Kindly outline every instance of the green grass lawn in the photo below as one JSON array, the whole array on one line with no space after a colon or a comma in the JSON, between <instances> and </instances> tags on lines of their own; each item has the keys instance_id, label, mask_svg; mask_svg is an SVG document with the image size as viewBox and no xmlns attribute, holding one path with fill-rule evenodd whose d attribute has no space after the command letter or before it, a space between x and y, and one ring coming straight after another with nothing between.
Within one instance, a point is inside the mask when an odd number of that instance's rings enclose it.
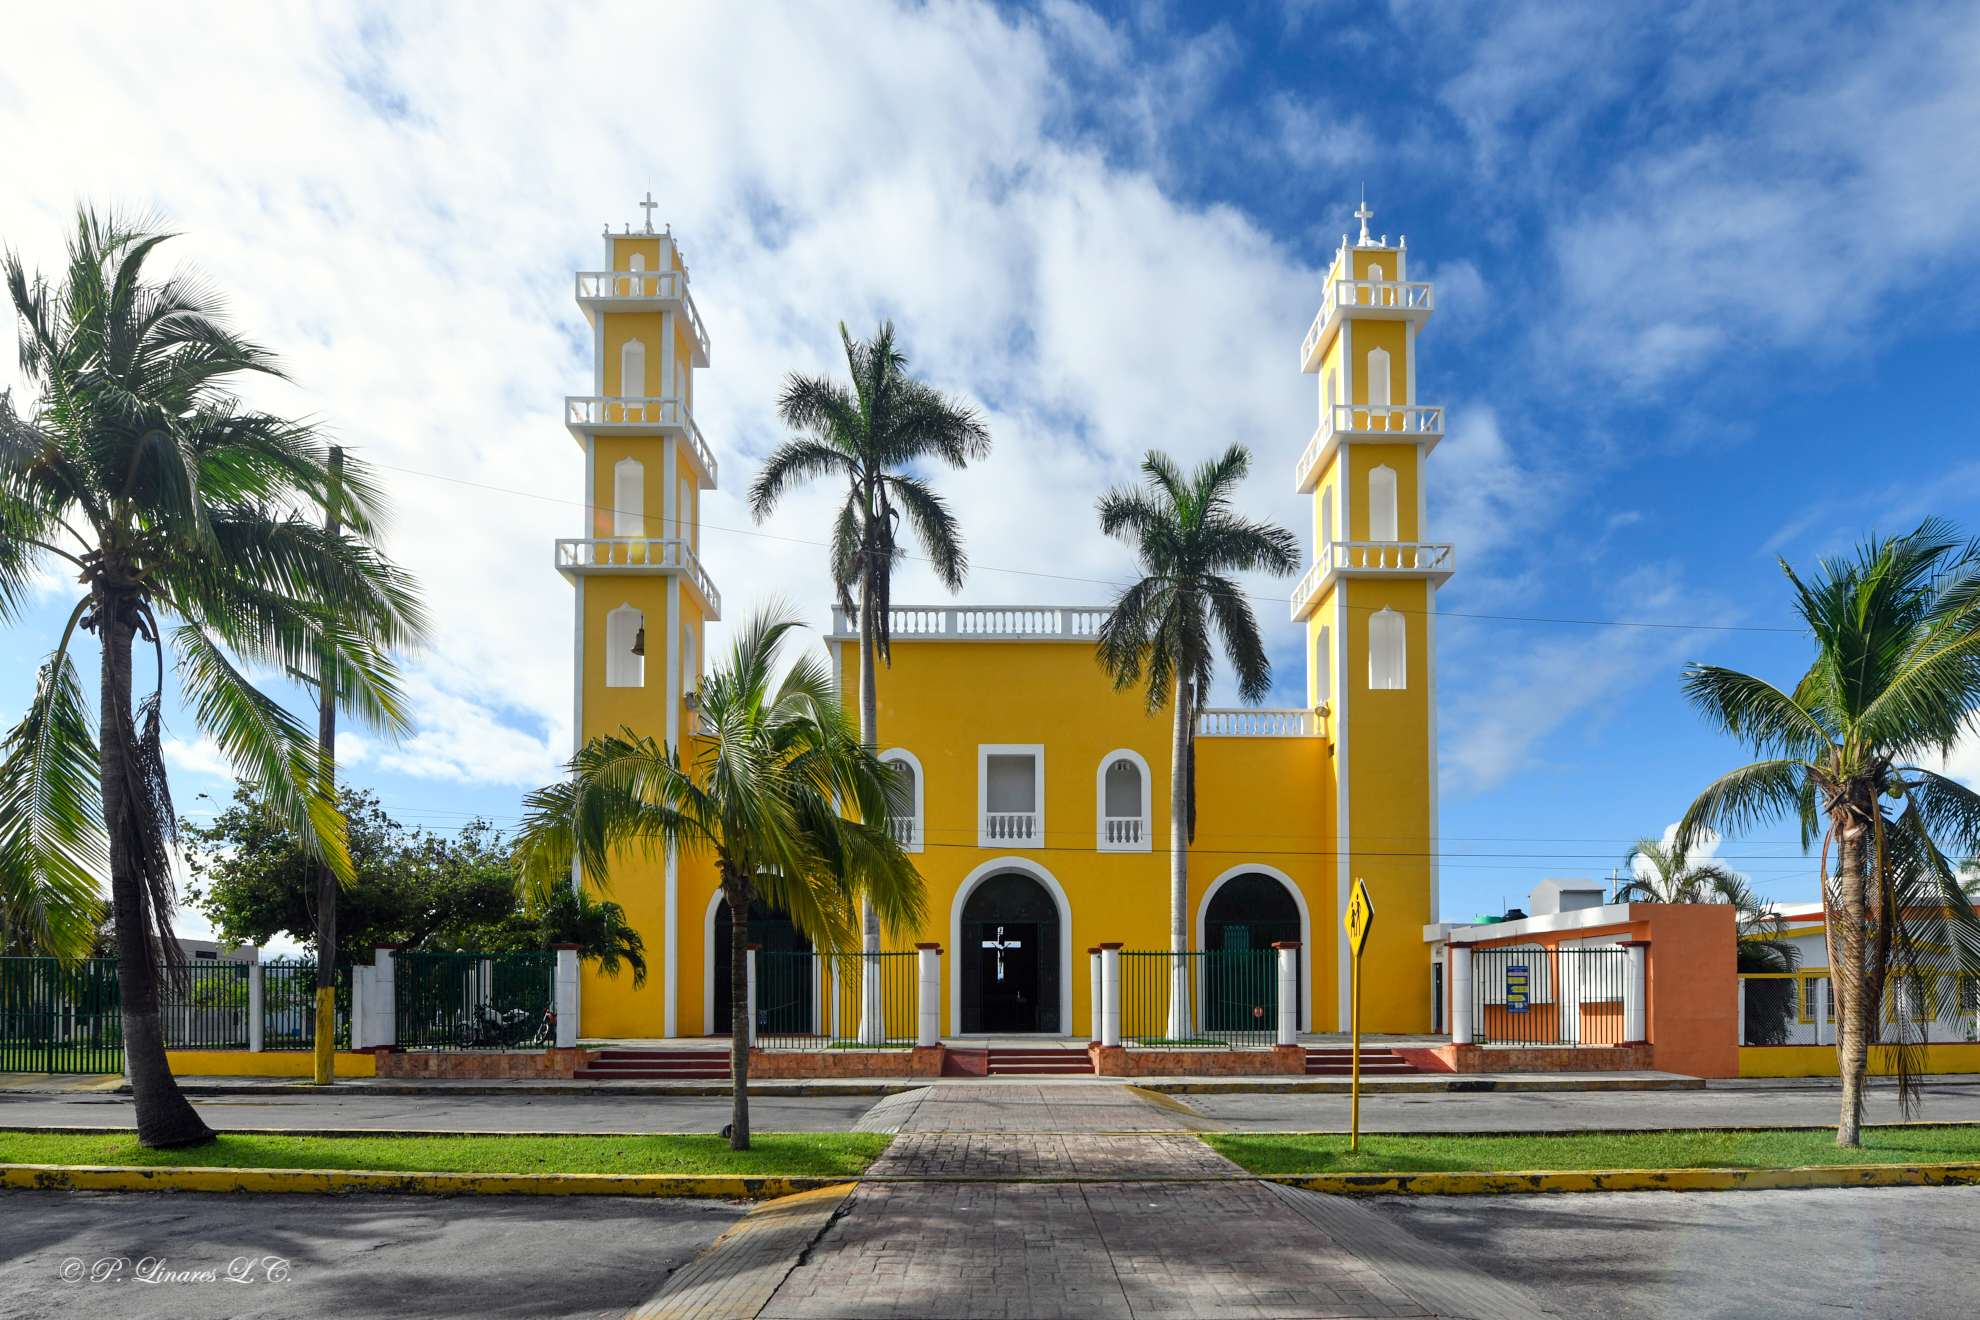
<instances>
[{"instance_id":1,"label":"green grass lawn","mask_svg":"<svg viewBox=\"0 0 1980 1320\"><path fill-rule=\"evenodd\" d=\"M485 1173L581 1173L851 1177L863 1171L891 1141L890 1135L865 1133L754 1133L751 1151L731 1152L725 1139L715 1135L593 1136L543 1136L307 1137L231 1134L205 1146L173 1151L145 1150L133 1136L0 1133L0 1163L85 1165L234 1167Z\"/></svg>"},{"instance_id":2,"label":"green grass lawn","mask_svg":"<svg viewBox=\"0 0 1980 1320\"><path fill-rule=\"evenodd\" d=\"M1267 1175L1309 1173L1594 1170L1734 1167L1764 1168L1865 1163L1956 1163L1980 1161L1980 1127L1866 1128L1861 1150L1847 1150L1835 1146L1833 1129L1748 1131L1683 1130L1624 1133L1500 1136L1363 1134L1359 1154L1349 1155L1346 1134L1211 1134L1204 1141L1249 1172Z\"/></svg>"}]
</instances>

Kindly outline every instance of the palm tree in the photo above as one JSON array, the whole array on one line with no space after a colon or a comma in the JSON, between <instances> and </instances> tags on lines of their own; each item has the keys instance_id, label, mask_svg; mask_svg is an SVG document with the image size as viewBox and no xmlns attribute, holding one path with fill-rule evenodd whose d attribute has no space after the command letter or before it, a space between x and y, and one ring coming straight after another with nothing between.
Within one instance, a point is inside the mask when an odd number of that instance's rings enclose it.
<instances>
[{"instance_id":1,"label":"palm tree","mask_svg":"<svg viewBox=\"0 0 1980 1320\"><path fill-rule=\"evenodd\" d=\"M953 593L961 589L968 569L958 526L945 501L924 480L903 469L932 457L959 469L990 452L990 433L973 410L909 375L890 320L868 341L854 342L842 322L839 329L852 381L851 389L827 378L790 375L778 404L781 420L803 437L788 441L771 454L749 490L753 520L763 523L789 488L818 477L840 475L849 489L833 526L830 569L841 608L852 614L854 587L861 648L859 709L861 742L869 748L878 748L876 662L890 663L890 576L904 552L896 539L897 524L905 517L939 579ZM860 1040L875 1044L885 1033L877 1018L879 962L869 959ZM862 913L862 948L871 955L881 947L878 917L869 909Z\"/></svg>"},{"instance_id":2,"label":"palm tree","mask_svg":"<svg viewBox=\"0 0 1980 1320\"><path fill-rule=\"evenodd\" d=\"M1757 894L1746 879L1717 862L1693 862L1678 843L1639 838L1626 855L1623 863L1636 877L1618 888L1613 901L1679 904L1726 904L1734 908L1740 972L1793 971L1798 964L1799 950L1782 938L1787 925L1769 900Z\"/></svg>"},{"instance_id":3,"label":"palm tree","mask_svg":"<svg viewBox=\"0 0 1980 1320\"><path fill-rule=\"evenodd\" d=\"M1947 522L1932 518L1904 537L1864 541L1851 557L1826 560L1806 583L1783 561L1798 612L1816 639L1816 658L1790 694L1739 671L1695 663L1686 669L1685 693L1702 715L1765 758L1714 780L1688 809L1675 837L1680 846L1693 846L1709 832L1732 833L1783 815L1798 820L1805 849L1819 843L1843 1093L1838 1145L1859 1146L1864 1076L1889 976L1928 979L1980 971L1980 921L1946 852L1964 857L1980 850L1980 794L1915 762L1945 756L1962 735L1974 729L1980 700L1980 544L1960 542ZM1916 1055L1907 1014L1899 1014L1897 1068L1907 1114ZM1945 996L1939 1011L1956 1013L1958 996Z\"/></svg>"},{"instance_id":4,"label":"palm tree","mask_svg":"<svg viewBox=\"0 0 1980 1320\"><path fill-rule=\"evenodd\" d=\"M1143 683L1149 713L1169 704L1173 717L1170 810L1170 864L1171 950L1179 956L1187 952L1187 865L1195 824L1193 736L1195 710L1208 690L1214 671L1215 634L1236 673L1241 699L1256 705L1271 691L1271 669L1251 607L1231 573L1259 571L1285 577L1298 571L1297 536L1280 526L1246 519L1232 512L1231 494L1248 473L1250 452L1236 443L1185 478L1169 455L1151 450L1142 463L1143 489L1117 487L1097 501L1101 530L1135 547L1142 577L1119 592L1099 633L1098 657L1118 692ZM1184 957L1174 960L1168 1028L1171 1039L1189 1035L1188 980Z\"/></svg>"},{"instance_id":5,"label":"palm tree","mask_svg":"<svg viewBox=\"0 0 1980 1320\"><path fill-rule=\"evenodd\" d=\"M227 387L239 372L281 376L270 354L226 329L218 299L188 275L147 283L146 261L168 236L81 208L61 283L29 275L14 252L5 257L7 287L20 322L22 371L40 394L30 419L0 399L0 618L18 619L32 579L58 560L85 588L44 665L28 713L7 739L0 799L24 814L6 825L13 861L50 896L45 913L107 868L114 912L125 1052L141 1143L158 1148L201 1143L212 1137L170 1075L159 1021L159 976L180 977L184 959L172 931L174 818L162 750L162 702L168 647L191 716L291 830L348 883L342 819L322 787L329 777L307 728L246 677L248 664L309 679L329 657L341 703L369 728L391 735L408 727L389 649L417 642L425 626L409 580L374 548L378 494L358 464L343 473L343 534L330 536L307 515L322 508L330 483L326 450L311 428L243 407ZM70 651L78 627L97 633L101 653L94 738ZM151 690L134 702L134 643L152 653Z\"/></svg>"},{"instance_id":6,"label":"palm tree","mask_svg":"<svg viewBox=\"0 0 1980 1320\"><path fill-rule=\"evenodd\" d=\"M865 902L895 933L919 930L926 911L922 880L885 826L888 815L899 814L900 782L847 725L838 693L821 661L801 658L779 680L773 675L782 641L800 623L775 609L742 625L728 661L702 685L702 732L685 762L680 751L626 729L621 736L594 738L573 758L571 779L530 794L517 847L525 881L541 893L570 882L571 858L577 857L582 877L603 886L615 857L630 848L658 856L670 848L712 853L734 925L731 946L732 1150L749 1149L747 964L748 916L753 898L780 908L821 948L840 951L853 943L855 906Z\"/></svg>"},{"instance_id":7,"label":"palm tree","mask_svg":"<svg viewBox=\"0 0 1980 1320\"><path fill-rule=\"evenodd\" d=\"M598 970L616 979L623 963L632 969L634 989L644 986L647 976L643 936L626 918L623 908L618 903L596 900L584 889L561 883L552 887L546 901L535 914L535 934L542 948L561 943L578 945L578 958L597 962ZM527 893L532 899L539 892L531 888Z\"/></svg>"}]
</instances>

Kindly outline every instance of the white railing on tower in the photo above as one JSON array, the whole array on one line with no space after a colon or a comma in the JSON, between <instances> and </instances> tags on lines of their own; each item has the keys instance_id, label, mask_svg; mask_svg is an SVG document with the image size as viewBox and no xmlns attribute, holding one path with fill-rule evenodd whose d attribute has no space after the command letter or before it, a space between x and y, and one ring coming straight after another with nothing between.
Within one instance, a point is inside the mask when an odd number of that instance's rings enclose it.
<instances>
[{"instance_id":1,"label":"white railing on tower","mask_svg":"<svg viewBox=\"0 0 1980 1320\"><path fill-rule=\"evenodd\" d=\"M565 572L646 572L679 574L687 577L708 603L713 616L720 618L720 594L688 541L676 538L615 537L609 538L561 538L556 541L556 567Z\"/></svg>"},{"instance_id":2,"label":"white railing on tower","mask_svg":"<svg viewBox=\"0 0 1980 1320\"><path fill-rule=\"evenodd\" d=\"M1319 311L1302 343L1301 358L1303 364L1310 364L1314 352L1325 342L1337 317L1365 310L1378 316L1427 317L1434 309L1434 285L1428 282L1356 280L1336 280L1328 284Z\"/></svg>"},{"instance_id":3,"label":"white railing on tower","mask_svg":"<svg viewBox=\"0 0 1980 1320\"><path fill-rule=\"evenodd\" d=\"M691 409L679 397L566 396L566 428L586 430L621 429L625 430L662 429L682 432L692 446L695 458L706 472L711 485L717 478L716 460L694 421Z\"/></svg>"},{"instance_id":4,"label":"white railing on tower","mask_svg":"<svg viewBox=\"0 0 1980 1320\"><path fill-rule=\"evenodd\" d=\"M1318 470L1340 441L1362 441L1429 442L1432 447L1443 437L1443 407L1426 405L1395 405L1339 404L1323 409L1320 423L1295 466L1295 484L1300 493L1310 493L1321 475Z\"/></svg>"},{"instance_id":5,"label":"white railing on tower","mask_svg":"<svg viewBox=\"0 0 1980 1320\"><path fill-rule=\"evenodd\" d=\"M687 275L683 270L660 271L581 271L576 273L576 298L580 303L600 304L606 310L640 311L639 303L678 303L699 348L701 361L706 362L709 345L707 332L689 291ZM614 303L628 305L615 308Z\"/></svg>"},{"instance_id":6,"label":"white railing on tower","mask_svg":"<svg viewBox=\"0 0 1980 1320\"><path fill-rule=\"evenodd\" d=\"M889 611L889 633L894 640L1051 640L1094 641L1109 612L1104 608L1015 606L987 607L946 606L893 606ZM834 605L832 636L843 640L858 636L858 614Z\"/></svg>"},{"instance_id":7,"label":"white railing on tower","mask_svg":"<svg viewBox=\"0 0 1980 1320\"><path fill-rule=\"evenodd\" d=\"M1196 737L1296 737L1317 735L1322 731L1319 719L1311 709L1199 708L1196 712Z\"/></svg>"},{"instance_id":8,"label":"white railing on tower","mask_svg":"<svg viewBox=\"0 0 1980 1320\"><path fill-rule=\"evenodd\" d=\"M1453 543L1371 542L1336 541L1321 547L1316 561L1291 594L1291 617L1296 621L1304 618L1314 600L1329 578L1339 573L1351 576L1423 576L1440 584L1455 573Z\"/></svg>"}]
</instances>

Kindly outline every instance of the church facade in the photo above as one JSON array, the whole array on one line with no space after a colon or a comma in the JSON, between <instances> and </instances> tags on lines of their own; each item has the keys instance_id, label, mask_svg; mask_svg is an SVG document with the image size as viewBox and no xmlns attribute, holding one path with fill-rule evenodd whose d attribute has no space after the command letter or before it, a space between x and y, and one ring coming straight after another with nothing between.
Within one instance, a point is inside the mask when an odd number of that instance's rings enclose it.
<instances>
[{"instance_id":1,"label":"church facade","mask_svg":"<svg viewBox=\"0 0 1980 1320\"><path fill-rule=\"evenodd\" d=\"M1364 965L1364 1030L1419 1033L1442 1028L1438 971L1422 930L1437 919L1436 591L1453 570L1453 546L1428 540L1425 466L1442 433L1442 409L1417 402L1417 335L1434 310L1432 286L1408 280L1406 242L1369 235L1365 206L1359 240L1344 239L1324 278L1319 311L1298 349L1299 370L1317 377L1318 427L1303 447L1257 455L1266 471L1291 458L1289 478L1312 499L1311 566L1292 594L1292 620L1303 628L1307 704L1290 710L1202 709L1196 723L1197 829L1188 864L1191 947L1216 951L1299 941L1299 1025L1306 1032L1346 1028L1348 965L1341 922L1353 883L1365 881L1377 914ZM891 663L877 670L880 752L912 787L912 812L890 823L928 885L929 927L888 946L942 945L942 1034L1088 1036L1093 1014L1086 952L1104 942L1156 951L1168 946L1170 712L1147 713L1139 692L1115 693L1093 647L1105 607L946 605L894 607ZM585 535L556 542L556 566L574 586L574 722L578 741L630 727L675 743L692 736L693 698L706 662L705 625L722 617L722 597L700 554L699 497L718 482L717 459L693 420L694 372L709 367L709 345L677 243L648 226L604 235L601 269L577 273L576 294L595 339L591 394L566 399L565 424L585 455ZM608 891L646 938L651 973L645 987L593 975L584 984L582 1035L626 1039L726 1032L727 917L709 860L686 854L663 863L625 859ZM852 621L835 609L826 641L850 711L856 701L861 647ZM764 912L761 939L772 950L803 942Z\"/></svg>"}]
</instances>

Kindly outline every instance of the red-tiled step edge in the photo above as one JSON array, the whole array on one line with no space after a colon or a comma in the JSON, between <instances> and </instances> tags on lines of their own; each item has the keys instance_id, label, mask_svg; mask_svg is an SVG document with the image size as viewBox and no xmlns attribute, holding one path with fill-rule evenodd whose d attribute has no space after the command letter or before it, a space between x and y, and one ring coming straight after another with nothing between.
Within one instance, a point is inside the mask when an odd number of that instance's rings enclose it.
<instances>
[{"instance_id":1,"label":"red-tiled step edge","mask_svg":"<svg viewBox=\"0 0 1980 1320\"><path fill-rule=\"evenodd\" d=\"M1094 1070L1090 1057L1083 1053L1065 1050L1033 1050L987 1049L987 1075L1091 1075Z\"/></svg>"},{"instance_id":2,"label":"red-tiled step edge","mask_svg":"<svg viewBox=\"0 0 1980 1320\"><path fill-rule=\"evenodd\" d=\"M1360 1052L1360 1072L1363 1077L1417 1074L1421 1070L1388 1048L1363 1048ZM1308 1048L1306 1055L1306 1075L1349 1076L1353 1071L1353 1050L1343 1047Z\"/></svg>"},{"instance_id":3,"label":"red-tiled step edge","mask_svg":"<svg viewBox=\"0 0 1980 1320\"><path fill-rule=\"evenodd\" d=\"M576 1071L574 1077L581 1079L656 1080L729 1080L732 1074L727 1053L707 1050L601 1050L590 1066Z\"/></svg>"}]
</instances>

